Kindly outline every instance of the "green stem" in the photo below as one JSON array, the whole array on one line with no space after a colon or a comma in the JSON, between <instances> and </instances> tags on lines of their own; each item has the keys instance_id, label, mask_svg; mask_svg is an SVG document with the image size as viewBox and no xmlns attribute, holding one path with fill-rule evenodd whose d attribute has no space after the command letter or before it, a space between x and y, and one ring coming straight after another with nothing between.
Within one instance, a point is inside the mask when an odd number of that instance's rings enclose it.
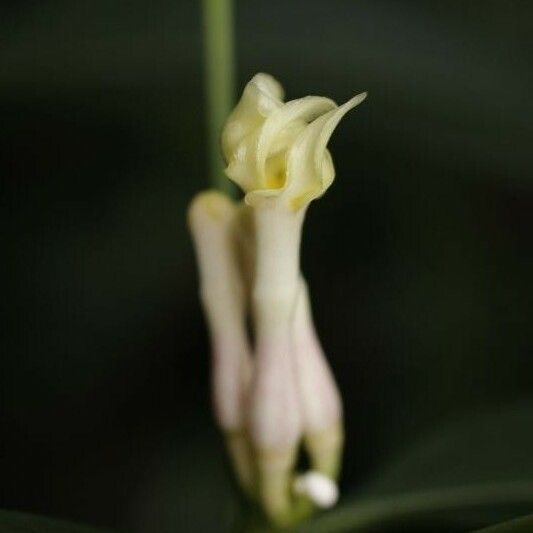
<instances>
[{"instance_id":1,"label":"green stem","mask_svg":"<svg viewBox=\"0 0 533 533\"><path fill-rule=\"evenodd\" d=\"M229 181L224 175L219 139L223 124L233 105L234 89L233 4L232 0L203 0L204 63L205 67L205 82L207 102L207 114L209 169L210 183L212 187L232 193L232 186Z\"/></svg>"}]
</instances>

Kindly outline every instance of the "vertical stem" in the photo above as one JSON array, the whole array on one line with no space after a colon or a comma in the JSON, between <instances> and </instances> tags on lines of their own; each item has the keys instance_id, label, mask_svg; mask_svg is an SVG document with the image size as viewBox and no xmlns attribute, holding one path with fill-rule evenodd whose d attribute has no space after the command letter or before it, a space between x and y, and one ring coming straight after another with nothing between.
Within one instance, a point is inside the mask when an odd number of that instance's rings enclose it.
<instances>
[{"instance_id":1,"label":"vertical stem","mask_svg":"<svg viewBox=\"0 0 533 533\"><path fill-rule=\"evenodd\" d=\"M233 0L203 0L204 67L206 97L207 101L207 114L209 173L211 186L231 194L234 188L224 176L222 158L219 143L220 134L225 119L229 113L233 104L234 92L234 81Z\"/></svg>"}]
</instances>

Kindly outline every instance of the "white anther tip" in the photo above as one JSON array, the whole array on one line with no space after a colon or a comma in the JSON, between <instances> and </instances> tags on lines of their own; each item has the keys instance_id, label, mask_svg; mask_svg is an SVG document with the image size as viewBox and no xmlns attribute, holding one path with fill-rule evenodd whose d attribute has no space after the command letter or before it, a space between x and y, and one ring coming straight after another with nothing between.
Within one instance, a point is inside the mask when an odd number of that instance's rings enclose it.
<instances>
[{"instance_id":1,"label":"white anther tip","mask_svg":"<svg viewBox=\"0 0 533 533\"><path fill-rule=\"evenodd\" d=\"M309 471L304 474L297 476L294 482L293 488L295 493L301 495L306 495L317 507L324 508L329 508L335 505L339 496L338 488L334 480L316 471Z\"/></svg>"}]
</instances>

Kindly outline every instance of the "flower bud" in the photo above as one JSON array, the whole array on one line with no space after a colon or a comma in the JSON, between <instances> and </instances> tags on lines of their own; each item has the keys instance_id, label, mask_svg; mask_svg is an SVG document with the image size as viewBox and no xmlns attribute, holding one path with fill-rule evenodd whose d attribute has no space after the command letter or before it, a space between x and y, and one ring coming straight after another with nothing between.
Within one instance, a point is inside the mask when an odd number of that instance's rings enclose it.
<instances>
[{"instance_id":1,"label":"flower bud","mask_svg":"<svg viewBox=\"0 0 533 533\"><path fill-rule=\"evenodd\" d=\"M318 472L310 471L297 477L294 482L294 493L307 496L314 504L321 508L330 508L338 501L338 489L336 484L328 477Z\"/></svg>"},{"instance_id":2,"label":"flower bud","mask_svg":"<svg viewBox=\"0 0 533 533\"><path fill-rule=\"evenodd\" d=\"M192 201L189 209L188 220L196 252L200 279L200 295L206 317L211 339L212 353L212 390L215 418L226 436L226 442L240 481L247 489L251 488L253 471L246 431L246 406L251 370L250 349L246 329L246 313L245 294L236 249L235 226L237 208L224 194L214 191L199 193Z\"/></svg>"},{"instance_id":3,"label":"flower bud","mask_svg":"<svg viewBox=\"0 0 533 533\"><path fill-rule=\"evenodd\" d=\"M293 327L293 347L292 354L294 362L301 407L304 439L313 469L334 479L338 476L343 442L342 415L342 404L338 389L314 327L307 285L302 277L295 308Z\"/></svg>"}]
</instances>

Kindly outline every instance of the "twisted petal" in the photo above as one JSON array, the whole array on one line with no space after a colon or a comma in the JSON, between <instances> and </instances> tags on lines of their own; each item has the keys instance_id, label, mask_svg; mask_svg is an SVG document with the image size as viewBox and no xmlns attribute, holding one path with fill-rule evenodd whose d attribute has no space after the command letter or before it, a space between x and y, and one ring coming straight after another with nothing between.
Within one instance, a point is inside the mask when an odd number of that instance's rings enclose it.
<instances>
[{"instance_id":1,"label":"twisted petal","mask_svg":"<svg viewBox=\"0 0 533 533\"><path fill-rule=\"evenodd\" d=\"M246 193L245 201L251 205L266 199L277 199L289 208L298 209L323 194L333 181L334 168L331 156L326 147L334 129L345 113L363 101L367 93L362 93L339 107L331 99L315 96L309 96L283 103L283 89L275 79L266 74L257 74L247 85L239 102L227 120L222 135L222 146L227 163L226 174Z\"/></svg>"},{"instance_id":2,"label":"twisted petal","mask_svg":"<svg viewBox=\"0 0 533 533\"><path fill-rule=\"evenodd\" d=\"M335 173L331 156L326 147L335 128L346 113L366 99L367 93L361 93L339 107L328 112L315 120L304 129L290 148L287 159L287 186L283 194L292 207L296 209L323 194L332 183Z\"/></svg>"},{"instance_id":3,"label":"twisted petal","mask_svg":"<svg viewBox=\"0 0 533 533\"><path fill-rule=\"evenodd\" d=\"M313 120L336 107L335 102L329 98L313 96L309 96L290 101L272 113L265 121L259 133L257 141L257 169L260 183L267 185L266 164L267 158L273 153L278 153L287 149L289 142L302 130L306 123Z\"/></svg>"},{"instance_id":4,"label":"twisted petal","mask_svg":"<svg viewBox=\"0 0 533 533\"><path fill-rule=\"evenodd\" d=\"M305 127L308 122L336 107L335 103L328 98L309 96L300 99L291 101L274 110L255 131L250 132L238 145L232 156L226 169L226 174L246 192L251 193L261 191L261 194L275 195L279 194L286 184L285 160L286 152Z\"/></svg>"},{"instance_id":5,"label":"twisted petal","mask_svg":"<svg viewBox=\"0 0 533 533\"><path fill-rule=\"evenodd\" d=\"M244 138L261 126L267 116L277 108L282 106L284 93L283 88L276 79L267 74L259 73L254 76L246 86L239 102L229 116L222 132L221 141L223 154L227 162L231 161L232 156Z\"/></svg>"}]
</instances>

